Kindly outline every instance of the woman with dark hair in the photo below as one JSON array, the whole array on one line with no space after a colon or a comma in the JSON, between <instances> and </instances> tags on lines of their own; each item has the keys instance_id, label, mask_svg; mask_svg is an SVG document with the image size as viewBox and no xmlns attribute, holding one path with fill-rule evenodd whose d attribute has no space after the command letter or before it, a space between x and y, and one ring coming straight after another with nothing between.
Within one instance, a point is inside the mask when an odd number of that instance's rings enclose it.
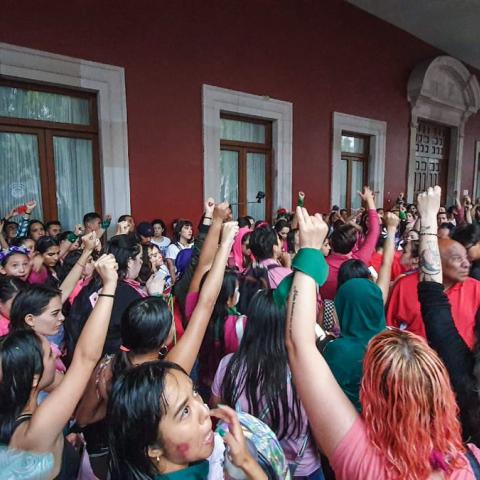
<instances>
[{"instance_id":1,"label":"woman with dark hair","mask_svg":"<svg viewBox=\"0 0 480 480\"><path fill-rule=\"evenodd\" d=\"M0 337L8 334L10 327L10 316L12 304L15 298L19 293L27 288L27 284L26 284L18 278L5 276L1 275L0 278Z\"/></svg>"},{"instance_id":2,"label":"woman with dark hair","mask_svg":"<svg viewBox=\"0 0 480 480\"><path fill-rule=\"evenodd\" d=\"M53 237L43 236L36 242L36 249L38 254L33 261L33 268L28 278L28 283L33 284L48 285L55 288L59 287L60 283L58 278L57 265L59 261L60 249L58 242Z\"/></svg>"},{"instance_id":3,"label":"woman with dark hair","mask_svg":"<svg viewBox=\"0 0 480 480\"><path fill-rule=\"evenodd\" d=\"M116 379L122 372L139 364L164 358L168 352L167 346L173 342L174 331L171 311L163 298L157 297L149 297L143 299L139 299L130 304L123 315L121 326L122 345L119 351L113 355L106 354L93 373L82 399L76 411L75 416L78 424L82 426L91 424L101 420L105 417L107 404L111 389Z\"/></svg>"},{"instance_id":4,"label":"woman with dark hair","mask_svg":"<svg viewBox=\"0 0 480 480\"><path fill-rule=\"evenodd\" d=\"M118 265L118 281L107 338L104 347L104 353L116 353L121 344L120 325L123 313L132 302L138 299L146 297L147 295L136 280L142 264L142 254L141 247L134 234L126 234L112 237L107 245L107 252L113 255ZM73 351L84 324L102 288L101 278L94 276L87 286L81 291L75 300L70 311L65 327L66 332L67 360Z\"/></svg>"},{"instance_id":5,"label":"woman with dark hair","mask_svg":"<svg viewBox=\"0 0 480 480\"><path fill-rule=\"evenodd\" d=\"M165 257L173 283L175 283L176 275L175 260L180 251L193 246L193 230L192 221L182 219L177 221L174 228L172 243L168 246Z\"/></svg>"},{"instance_id":6,"label":"woman with dark hair","mask_svg":"<svg viewBox=\"0 0 480 480\"><path fill-rule=\"evenodd\" d=\"M289 252L287 239L290 231L290 227L289 223L285 218L284 220L283 218L278 220L275 224L274 228L277 233L278 236L282 245L282 252Z\"/></svg>"},{"instance_id":7,"label":"woman with dark hair","mask_svg":"<svg viewBox=\"0 0 480 480\"><path fill-rule=\"evenodd\" d=\"M27 237L30 238L36 242L42 237L45 236L45 226L41 221L37 220L31 220L28 225L27 230Z\"/></svg>"},{"instance_id":8,"label":"woman with dark hair","mask_svg":"<svg viewBox=\"0 0 480 480\"><path fill-rule=\"evenodd\" d=\"M241 316L236 308L239 298L239 284L237 271L227 269L224 274L221 288L213 309L203 343L199 353L200 373L200 385L210 388L221 358L228 353L236 351L240 342L237 334L243 331L247 322L245 316ZM195 304L189 296L187 307L187 317ZM200 294L203 287L203 281L200 286ZM208 273L204 275L204 279L208 278Z\"/></svg>"},{"instance_id":9,"label":"woman with dark hair","mask_svg":"<svg viewBox=\"0 0 480 480\"><path fill-rule=\"evenodd\" d=\"M167 249L171 242L171 240L165 235L167 231L166 226L163 220L159 219L152 220L152 224L154 235L150 241L155 244L159 247L161 254L165 257Z\"/></svg>"},{"instance_id":10,"label":"woman with dark hair","mask_svg":"<svg viewBox=\"0 0 480 480\"><path fill-rule=\"evenodd\" d=\"M58 372L63 373L67 370L61 359L61 345L64 317L62 310L61 291L53 287L37 285L35 285L20 292L13 301L10 313L10 331L15 331L27 329L35 331L37 335L45 337L50 341L50 345L56 361L56 368Z\"/></svg>"},{"instance_id":11,"label":"woman with dark hair","mask_svg":"<svg viewBox=\"0 0 480 480\"><path fill-rule=\"evenodd\" d=\"M104 284L104 290L87 322L80 338L70 367L63 380L47 397L39 406L37 400L39 393L52 385L55 377L54 357L46 339L32 330L22 329L11 333L0 340L0 399L0 442L14 449L41 452L51 452L55 458L54 468L48 479L70 480L77 477L80 461L78 455L63 437L63 431L73 412L84 390L92 371L101 355L102 345L107 331L116 281L116 263L112 257L104 256L97 263L96 267L102 277Z\"/></svg>"},{"instance_id":12,"label":"woman with dark hair","mask_svg":"<svg viewBox=\"0 0 480 480\"><path fill-rule=\"evenodd\" d=\"M222 466L224 449L220 436L212 431L211 416L215 416L229 424L229 431L223 439L229 448L229 455L235 465L243 471L248 480L267 480L267 476L249 453L240 424L234 411L224 406L210 411L194 388L191 380L183 369L175 363L161 361L147 363L123 373L114 384L108 407L108 431L111 460L110 472L113 479L132 480L145 480L192 479L223 478Z\"/></svg>"},{"instance_id":13,"label":"woman with dark hair","mask_svg":"<svg viewBox=\"0 0 480 480\"><path fill-rule=\"evenodd\" d=\"M315 447L309 436L308 420L297 395L288 364L288 359L285 343L285 328L286 308L277 304L274 298L274 290L260 290L254 296L247 311L249 320L238 351L223 358L218 368L212 388L212 404L224 403L234 408L238 407L265 422L272 429L279 439L289 463L295 470L294 476L310 479L323 479L319 457Z\"/></svg>"}]
</instances>

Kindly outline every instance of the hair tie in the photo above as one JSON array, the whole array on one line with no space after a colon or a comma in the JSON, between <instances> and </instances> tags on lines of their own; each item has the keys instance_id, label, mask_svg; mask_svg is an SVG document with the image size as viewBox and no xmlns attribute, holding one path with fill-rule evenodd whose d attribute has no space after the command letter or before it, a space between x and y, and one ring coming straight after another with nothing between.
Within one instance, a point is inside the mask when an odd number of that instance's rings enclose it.
<instances>
[{"instance_id":1,"label":"hair tie","mask_svg":"<svg viewBox=\"0 0 480 480\"><path fill-rule=\"evenodd\" d=\"M8 258L10 256L16 253L25 254L27 257L30 252L27 248L24 247L12 246L7 249L2 251L0 251L0 262L2 262Z\"/></svg>"},{"instance_id":2,"label":"hair tie","mask_svg":"<svg viewBox=\"0 0 480 480\"><path fill-rule=\"evenodd\" d=\"M441 470L445 472L449 472L449 467L446 461L444 456L441 452L434 450L430 455L430 456L429 460L433 470Z\"/></svg>"},{"instance_id":3,"label":"hair tie","mask_svg":"<svg viewBox=\"0 0 480 480\"><path fill-rule=\"evenodd\" d=\"M125 352L129 352L130 350L130 349L122 345L121 344L120 349L121 351Z\"/></svg>"},{"instance_id":4,"label":"hair tie","mask_svg":"<svg viewBox=\"0 0 480 480\"><path fill-rule=\"evenodd\" d=\"M267 222L263 222L259 224L256 228L257 229L269 227L269 224Z\"/></svg>"}]
</instances>

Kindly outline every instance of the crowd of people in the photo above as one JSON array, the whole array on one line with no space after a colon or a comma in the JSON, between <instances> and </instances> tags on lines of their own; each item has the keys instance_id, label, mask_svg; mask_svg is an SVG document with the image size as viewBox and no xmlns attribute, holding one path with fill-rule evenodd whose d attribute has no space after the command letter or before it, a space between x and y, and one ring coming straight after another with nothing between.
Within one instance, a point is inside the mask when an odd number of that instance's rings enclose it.
<instances>
[{"instance_id":1,"label":"crowd of people","mask_svg":"<svg viewBox=\"0 0 480 480\"><path fill-rule=\"evenodd\" d=\"M65 231L59 221L35 219L35 200L10 211L0 222L0 479L242 480L373 480L480 479L480 322L476 322L480 304L480 208L467 196L450 208L442 207L442 190L437 186L419 195L416 202L408 205L402 193L389 211L376 204L373 192L366 186L360 194L363 207L353 213L334 206L329 213L309 215L303 191L293 213L280 208L272 222L246 216L233 220L230 205L207 199L197 222L178 218L169 230L162 219L138 222L129 214L122 215L113 226L111 217L89 212L72 231Z\"/></svg>"}]
</instances>

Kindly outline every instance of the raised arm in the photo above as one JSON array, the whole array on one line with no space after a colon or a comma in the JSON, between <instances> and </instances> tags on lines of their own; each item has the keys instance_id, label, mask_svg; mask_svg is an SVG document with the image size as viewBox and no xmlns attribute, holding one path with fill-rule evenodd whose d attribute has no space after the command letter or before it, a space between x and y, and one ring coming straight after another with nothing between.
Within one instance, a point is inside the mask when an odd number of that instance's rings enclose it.
<instances>
[{"instance_id":1,"label":"raised arm","mask_svg":"<svg viewBox=\"0 0 480 480\"><path fill-rule=\"evenodd\" d=\"M418 196L419 207L422 217L422 231L420 238L420 283L418 289L418 295L420 303L428 341L431 346L435 349L447 368L460 409L464 438L471 436L478 436L478 422L476 412L478 403L477 382L473 373L475 362L474 355L459 334L452 317L451 306L442 286L442 271L437 238L431 234L436 230L436 215L440 202L441 191L439 186Z\"/></svg>"},{"instance_id":2,"label":"raised arm","mask_svg":"<svg viewBox=\"0 0 480 480\"><path fill-rule=\"evenodd\" d=\"M31 212L33 211L36 206L36 202L34 201L30 201L25 204L26 208L26 210L24 214L17 230L16 237L19 238L26 237L27 235L28 227L30 219Z\"/></svg>"},{"instance_id":3,"label":"raised arm","mask_svg":"<svg viewBox=\"0 0 480 480\"><path fill-rule=\"evenodd\" d=\"M167 355L167 359L182 366L189 374L196 359L217 298L221 288L224 273L230 251L235 237L238 231L238 222L229 222L224 224L222 233L222 237L220 245L216 251L215 259L200 293L199 299L197 305L194 310L184 334L179 341Z\"/></svg>"},{"instance_id":4,"label":"raised arm","mask_svg":"<svg viewBox=\"0 0 480 480\"><path fill-rule=\"evenodd\" d=\"M468 195L464 197L463 204L465 218L465 222L469 224L473 224L472 212L473 206L471 198Z\"/></svg>"},{"instance_id":5,"label":"raised arm","mask_svg":"<svg viewBox=\"0 0 480 480\"><path fill-rule=\"evenodd\" d=\"M110 320L114 296L118 278L117 271L117 263L112 255L103 255L96 263L95 267L103 279L103 290L83 329L75 349L72 362L61 383L34 412L27 434L27 441L33 445L43 445L46 451L50 450L52 445L72 415L76 406L82 395L93 370L101 356Z\"/></svg>"},{"instance_id":6,"label":"raised arm","mask_svg":"<svg viewBox=\"0 0 480 480\"><path fill-rule=\"evenodd\" d=\"M5 219L1 219L0 222L0 249L5 249L5 250L9 248L9 246L3 234L3 231Z\"/></svg>"},{"instance_id":7,"label":"raised arm","mask_svg":"<svg viewBox=\"0 0 480 480\"><path fill-rule=\"evenodd\" d=\"M369 187L364 187L363 193L359 192L358 193L362 199L366 204L368 212L368 219L369 223L368 230L365 241L359 250L354 255L354 257L359 259L368 265L373 254L377 243L380 231L379 221L374 198L374 194Z\"/></svg>"},{"instance_id":8,"label":"raised arm","mask_svg":"<svg viewBox=\"0 0 480 480\"><path fill-rule=\"evenodd\" d=\"M391 270L394 258L395 250L395 236L400 220L398 216L390 212L387 212L384 218L387 230L387 235L384 244L382 262L379 272L377 282L376 282L382 292L384 306L387 302L390 288L391 276Z\"/></svg>"},{"instance_id":9,"label":"raised arm","mask_svg":"<svg viewBox=\"0 0 480 480\"><path fill-rule=\"evenodd\" d=\"M228 216L229 205L225 202L217 205L213 205L213 199L208 199L207 201L204 219L204 222L208 221L211 224L201 250L198 264L196 268L188 290L189 293L199 291L200 282L204 275L211 267L215 257L223 223Z\"/></svg>"},{"instance_id":10,"label":"raised arm","mask_svg":"<svg viewBox=\"0 0 480 480\"><path fill-rule=\"evenodd\" d=\"M305 194L302 190L298 192L297 202L297 206L304 207L305 199ZM293 230L298 228L298 220L296 214L296 209L293 216L291 225L291 229Z\"/></svg>"},{"instance_id":11,"label":"raised arm","mask_svg":"<svg viewBox=\"0 0 480 480\"><path fill-rule=\"evenodd\" d=\"M420 267L420 281L433 281L438 283L442 283L442 269L437 236L437 221L436 217L440 206L441 188L437 186L423 193L419 194L417 198L417 207L421 219L419 247Z\"/></svg>"},{"instance_id":12,"label":"raised arm","mask_svg":"<svg viewBox=\"0 0 480 480\"><path fill-rule=\"evenodd\" d=\"M82 272L96 245L99 241L95 232L92 232L82 237L83 251L81 255L60 286L62 305L67 300L81 277Z\"/></svg>"},{"instance_id":13,"label":"raised arm","mask_svg":"<svg viewBox=\"0 0 480 480\"><path fill-rule=\"evenodd\" d=\"M286 333L286 343L291 369L297 390L308 417L312 432L317 443L327 456L331 456L336 447L349 430L357 418L358 414L337 383L323 357L317 349L315 341L316 305L316 285L314 279L302 272L295 271L288 302ZM297 215L299 223L301 248L320 249L329 229L319 214L311 218L305 209L297 207ZM321 255L318 251L319 261L325 262Z\"/></svg>"}]
</instances>

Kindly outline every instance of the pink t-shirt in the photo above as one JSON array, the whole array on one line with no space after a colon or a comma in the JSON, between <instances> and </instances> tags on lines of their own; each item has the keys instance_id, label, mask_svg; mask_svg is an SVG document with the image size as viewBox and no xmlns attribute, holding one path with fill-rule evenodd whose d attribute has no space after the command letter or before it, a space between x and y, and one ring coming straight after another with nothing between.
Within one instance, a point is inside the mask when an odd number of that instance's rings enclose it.
<instances>
[{"instance_id":1,"label":"pink t-shirt","mask_svg":"<svg viewBox=\"0 0 480 480\"><path fill-rule=\"evenodd\" d=\"M273 259L267 259L260 262L259 263L262 267L266 268L268 272L269 285L271 289L275 289L281 282L284 278L292 273L292 269L285 267L281 266L279 262Z\"/></svg>"},{"instance_id":2,"label":"pink t-shirt","mask_svg":"<svg viewBox=\"0 0 480 480\"><path fill-rule=\"evenodd\" d=\"M3 336L8 334L9 332L9 326L10 322L9 319L1 314L0 315L0 336Z\"/></svg>"},{"instance_id":3,"label":"pink t-shirt","mask_svg":"<svg viewBox=\"0 0 480 480\"><path fill-rule=\"evenodd\" d=\"M368 440L365 427L363 420L359 417L352 426L350 430L340 442L330 459L330 463L335 473L337 480L387 480L391 478L388 474L386 468L385 461L381 454ZM475 476L465 456L465 467L455 471L448 477L448 480L475 480ZM468 445L478 459L480 460L480 450L472 444ZM432 479L437 477L431 476Z\"/></svg>"},{"instance_id":4,"label":"pink t-shirt","mask_svg":"<svg viewBox=\"0 0 480 480\"><path fill-rule=\"evenodd\" d=\"M225 321L224 328L224 337L225 353L232 353L237 351L239 346L239 339L237 335L237 321L240 317L243 324L242 332L245 329L247 321L247 317L243 315L239 317L235 315L229 315ZM187 294L185 302L185 314L188 322L198 302L199 296L199 292L191 292Z\"/></svg>"},{"instance_id":5,"label":"pink t-shirt","mask_svg":"<svg viewBox=\"0 0 480 480\"><path fill-rule=\"evenodd\" d=\"M296 438L292 438L281 440L280 443L284 451L288 461L292 464L296 460L304 442L307 440L307 444L303 455L298 462L298 466L295 472L295 476L306 476L316 471L321 465L318 454L318 450L311 437L307 437L308 425L308 419L302 406L301 408L301 415L302 427L300 436ZM221 398L222 385L226 369L233 354L228 354L221 360L214 379L211 389L213 395ZM239 399L239 405L242 411L249 413L249 409L248 400L243 392ZM293 409L293 394L290 381L292 376L288 375L287 384L287 391L289 406Z\"/></svg>"}]
</instances>

